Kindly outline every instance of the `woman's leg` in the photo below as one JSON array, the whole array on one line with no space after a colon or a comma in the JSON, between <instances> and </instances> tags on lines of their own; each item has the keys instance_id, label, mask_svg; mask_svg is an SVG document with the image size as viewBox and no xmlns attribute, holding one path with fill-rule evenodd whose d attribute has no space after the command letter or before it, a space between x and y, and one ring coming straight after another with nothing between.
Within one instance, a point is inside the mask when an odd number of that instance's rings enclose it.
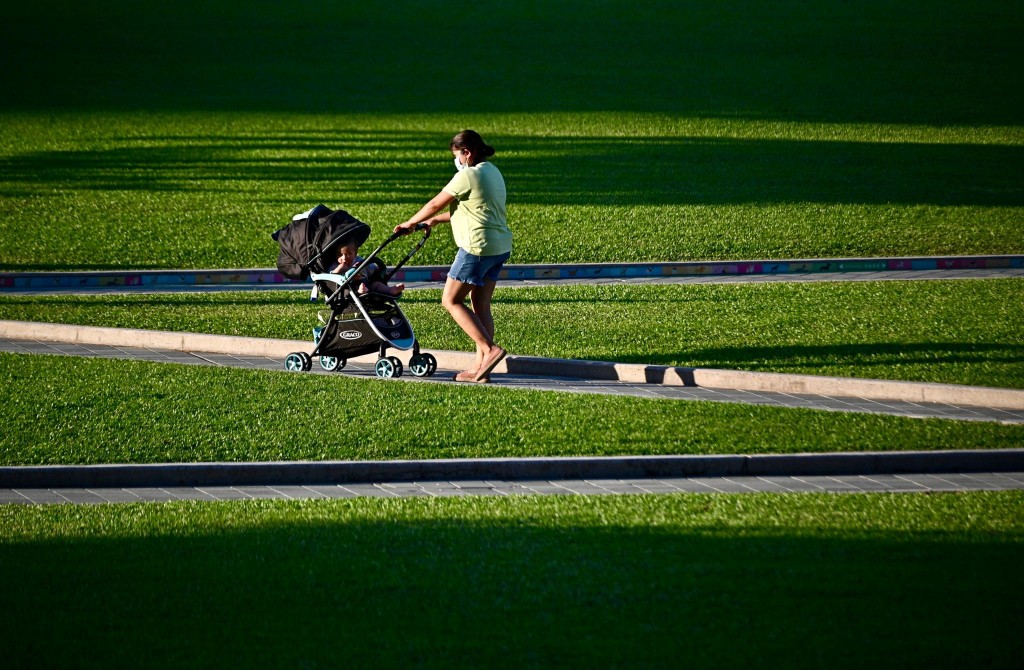
<instances>
[{"instance_id":1,"label":"woman's leg","mask_svg":"<svg viewBox=\"0 0 1024 670\"><path fill-rule=\"evenodd\" d=\"M487 281L484 286L473 286L471 290L470 295L472 309L485 331L493 342L494 330L494 325L491 310L492 297L497 283L493 281Z\"/></svg>"},{"instance_id":2,"label":"woman's leg","mask_svg":"<svg viewBox=\"0 0 1024 670\"><path fill-rule=\"evenodd\" d=\"M492 345L494 341L494 324L491 309L491 303L496 284L496 281L487 281L484 286L473 286L470 293L472 310ZM478 346L477 351L477 369L482 364L485 354Z\"/></svg>"},{"instance_id":3,"label":"woman's leg","mask_svg":"<svg viewBox=\"0 0 1024 670\"><path fill-rule=\"evenodd\" d=\"M476 346L477 358L475 367L479 368L482 361L487 357L494 346L492 338L493 330L493 320L490 314L490 296L493 292L493 282L488 293L487 286L479 287L453 279L449 277L446 282L442 297L442 304L460 327L474 342ZM480 300L483 300L486 323L476 314L476 308ZM465 299L473 295L473 311L465 305ZM480 295L478 299L475 290L480 290Z\"/></svg>"}]
</instances>

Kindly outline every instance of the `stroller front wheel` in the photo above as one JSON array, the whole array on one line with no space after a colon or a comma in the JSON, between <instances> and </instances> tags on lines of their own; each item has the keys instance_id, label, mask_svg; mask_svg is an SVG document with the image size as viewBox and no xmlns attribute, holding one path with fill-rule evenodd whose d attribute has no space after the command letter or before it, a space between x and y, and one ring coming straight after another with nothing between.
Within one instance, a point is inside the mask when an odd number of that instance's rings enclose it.
<instances>
[{"instance_id":1,"label":"stroller front wheel","mask_svg":"<svg viewBox=\"0 0 1024 670\"><path fill-rule=\"evenodd\" d=\"M346 358L329 356L320 356L319 360L321 368L327 371L339 371L343 369L347 363Z\"/></svg>"},{"instance_id":2,"label":"stroller front wheel","mask_svg":"<svg viewBox=\"0 0 1024 670\"><path fill-rule=\"evenodd\" d=\"M378 378L396 378L401 376L403 369L401 361L395 357L392 356L378 359L375 366L375 372Z\"/></svg>"}]
</instances>

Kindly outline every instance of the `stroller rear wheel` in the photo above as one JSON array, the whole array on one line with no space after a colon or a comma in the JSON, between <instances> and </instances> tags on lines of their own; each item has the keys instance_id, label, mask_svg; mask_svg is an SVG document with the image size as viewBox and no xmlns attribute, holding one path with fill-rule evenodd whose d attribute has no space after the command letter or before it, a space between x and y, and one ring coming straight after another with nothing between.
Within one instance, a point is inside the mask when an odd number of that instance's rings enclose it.
<instances>
[{"instance_id":1,"label":"stroller rear wheel","mask_svg":"<svg viewBox=\"0 0 1024 670\"><path fill-rule=\"evenodd\" d=\"M413 375L419 377L424 377L433 375L437 368L437 359L432 355L428 353L426 354L417 354L412 356L409 364L409 368Z\"/></svg>"},{"instance_id":2,"label":"stroller rear wheel","mask_svg":"<svg viewBox=\"0 0 1024 670\"><path fill-rule=\"evenodd\" d=\"M285 369L291 371L309 371L312 366L312 361L311 357L303 352L292 352L285 358L284 365Z\"/></svg>"}]
</instances>

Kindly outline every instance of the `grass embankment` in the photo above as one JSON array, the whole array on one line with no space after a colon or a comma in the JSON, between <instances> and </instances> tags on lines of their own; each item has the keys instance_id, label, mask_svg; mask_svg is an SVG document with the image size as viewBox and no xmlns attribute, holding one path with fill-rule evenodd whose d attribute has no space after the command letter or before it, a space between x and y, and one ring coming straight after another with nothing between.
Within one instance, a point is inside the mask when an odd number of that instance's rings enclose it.
<instances>
[{"instance_id":1,"label":"grass embankment","mask_svg":"<svg viewBox=\"0 0 1024 670\"><path fill-rule=\"evenodd\" d=\"M0 435L0 461L3 465L353 459L398 459L673 454L768 453L1012 448L1024 443L1024 426L906 418L739 405L521 391L491 387L418 384L275 372L185 366L129 361L0 354L0 377L5 383L4 431Z\"/></svg>"},{"instance_id":2,"label":"grass embankment","mask_svg":"<svg viewBox=\"0 0 1024 670\"><path fill-rule=\"evenodd\" d=\"M920 381L1017 388L1024 388L1024 281L1014 280L730 285L509 288L505 283L497 290L494 307L500 341L513 353L548 357ZM315 323L315 309L301 291L215 294L28 297L0 295L0 318L9 319L307 340ZM408 291L401 303L425 348L464 350L470 342L439 306L439 291Z\"/></svg>"},{"instance_id":3,"label":"grass embankment","mask_svg":"<svg viewBox=\"0 0 1024 670\"><path fill-rule=\"evenodd\" d=\"M931 495L724 495L373 500L86 506L0 507L0 569L14 578L4 588L0 635L8 667L125 666L145 659L145 666L320 667L463 667L751 667L1016 667L1024 650L1017 626L1023 613L1015 594L1023 590L1024 524L1021 492Z\"/></svg>"}]
</instances>

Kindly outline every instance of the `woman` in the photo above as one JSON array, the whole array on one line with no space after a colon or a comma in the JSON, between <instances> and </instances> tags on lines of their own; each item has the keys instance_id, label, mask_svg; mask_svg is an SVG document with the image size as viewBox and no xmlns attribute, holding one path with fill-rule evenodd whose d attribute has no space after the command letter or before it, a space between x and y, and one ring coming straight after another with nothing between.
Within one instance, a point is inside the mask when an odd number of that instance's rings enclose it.
<instances>
[{"instance_id":1,"label":"woman","mask_svg":"<svg viewBox=\"0 0 1024 670\"><path fill-rule=\"evenodd\" d=\"M457 172L448 184L413 216L395 228L395 232L412 230L417 224L425 223L432 227L450 221L454 238L459 250L448 274L441 302L456 322L476 344L476 364L474 369L460 372L454 376L456 381L488 382L490 372L506 356L506 351L494 343L494 326L491 310L491 301L499 272L512 252L512 234L507 225L505 183L499 170L486 160L496 152L474 130L463 130L451 140L450 145ZM468 296L471 302L472 310L464 303Z\"/></svg>"}]
</instances>

